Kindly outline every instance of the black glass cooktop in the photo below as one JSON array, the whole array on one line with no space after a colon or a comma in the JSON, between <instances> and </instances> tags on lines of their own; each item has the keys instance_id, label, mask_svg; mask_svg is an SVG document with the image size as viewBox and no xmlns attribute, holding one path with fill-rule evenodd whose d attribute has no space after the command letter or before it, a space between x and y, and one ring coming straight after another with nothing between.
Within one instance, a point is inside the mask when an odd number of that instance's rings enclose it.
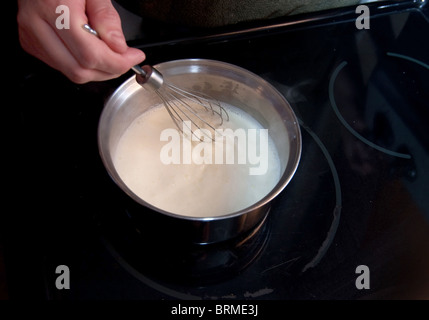
<instances>
[{"instance_id":1,"label":"black glass cooktop","mask_svg":"<svg viewBox=\"0 0 429 320\"><path fill-rule=\"evenodd\" d=\"M405 4L391 3L386 6L371 5L370 29L357 30L353 8L342 9L298 22L278 21L274 24L210 36L187 37L155 43L143 40L132 45L143 48L150 64L182 58L207 58L233 63L256 73L274 85L289 101L300 121L303 143L301 162L292 181L276 200L264 225L253 237L207 247L172 248L152 241L133 227L132 219L117 197L117 190L102 165L97 146L97 123L105 100L130 74L111 81L81 85L72 84L61 75L22 53L26 65L20 72L11 119L13 148L9 155L13 163L9 171L14 175L4 227L8 285L10 298L62 299L204 299L241 300L429 298L429 200L427 193L429 182L429 40L428 12L419 1ZM70 289L58 290L56 267L66 265L70 271ZM364 282L369 288L359 288L360 265L366 267L369 275Z\"/></svg>"}]
</instances>

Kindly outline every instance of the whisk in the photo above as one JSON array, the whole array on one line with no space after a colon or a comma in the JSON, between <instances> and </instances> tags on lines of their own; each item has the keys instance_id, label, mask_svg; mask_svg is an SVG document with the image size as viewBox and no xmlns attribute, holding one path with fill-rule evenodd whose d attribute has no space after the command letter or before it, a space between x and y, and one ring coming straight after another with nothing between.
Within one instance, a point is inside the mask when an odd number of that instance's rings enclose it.
<instances>
[{"instance_id":1,"label":"whisk","mask_svg":"<svg viewBox=\"0 0 429 320\"><path fill-rule=\"evenodd\" d=\"M214 140L216 133L216 128L222 125L225 119L229 122L229 115L219 101L203 93L182 89L166 81L161 73L155 68L149 65L141 66L137 65L131 68L136 74L136 82L154 91L159 97L164 106L168 112L175 125L182 134L186 134L183 129L186 127L188 132L202 141L201 134L205 135ZM98 33L87 24L82 27L95 36L99 37ZM194 133L199 129L200 135Z\"/></svg>"}]
</instances>

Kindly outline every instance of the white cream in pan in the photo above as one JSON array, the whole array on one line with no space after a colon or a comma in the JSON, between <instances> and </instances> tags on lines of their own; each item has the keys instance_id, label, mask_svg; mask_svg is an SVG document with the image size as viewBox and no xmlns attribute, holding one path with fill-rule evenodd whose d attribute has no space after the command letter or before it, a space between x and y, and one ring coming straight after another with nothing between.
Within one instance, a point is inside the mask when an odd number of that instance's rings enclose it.
<instances>
[{"instance_id":1,"label":"white cream in pan","mask_svg":"<svg viewBox=\"0 0 429 320\"><path fill-rule=\"evenodd\" d=\"M191 141L189 137L180 134L163 105L160 105L149 110L134 120L121 137L113 157L115 167L120 177L132 192L145 201L156 207L179 215L197 217L213 217L233 213L251 206L267 195L275 186L280 178L280 163L277 151L266 130L252 117L240 109L229 105L223 105L229 113L229 121L225 121L218 129L229 134L234 133L237 138L231 139L218 137L213 141Z\"/></svg>"}]
</instances>

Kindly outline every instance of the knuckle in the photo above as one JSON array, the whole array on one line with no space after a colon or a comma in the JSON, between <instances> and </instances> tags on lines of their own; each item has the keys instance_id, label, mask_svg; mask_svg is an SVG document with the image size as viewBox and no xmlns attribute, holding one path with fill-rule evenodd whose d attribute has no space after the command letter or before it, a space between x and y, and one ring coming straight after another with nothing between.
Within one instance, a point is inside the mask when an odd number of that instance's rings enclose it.
<instances>
[{"instance_id":1,"label":"knuckle","mask_svg":"<svg viewBox=\"0 0 429 320\"><path fill-rule=\"evenodd\" d=\"M27 30L32 30L33 27L36 23L37 25L37 16L33 16L26 11L20 10L19 10L16 17L17 24L19 28Z\"/></svg>"},{"instance_id":2,"label":"knuckle","mask_svg":"<svg viewBox=\"0 0 429 320\"><path fill-rule=\"evenodd\" d=\"M79 54L78 61L81 66L86 69L97 69L97 68L99 64L99 59L94 51L89 50L85 48L79 52Z\"/></svg>"},{"instance_id":3,"label":"knuckle","mask_svg":"<svg viewBox=\"0 0 429 320\"><path fill-rule=\"evenodd\" d=\"M19 10L17 16L17 24L22 27L26 25L28 21L28 18L26 14L21 10Z\"/></svg>"},{"instance_id":4,"label":"knuckle","mask_svg":"<svg viewBox=\"0 0 429 320\"><path fill-rule=\"evenodd\" d=\"M106 5L104 6L100 6L94 14L96 15L98 19L105 21L112 21L116 22L121 20L120 19L118 12L112 7Z\"/></svg>"},{"instance_id":5,"label":"knuckle","mask_svg":"<svg viewBox=\"0 0 429 320\"><path fill-rule=\"evenodd\" d=\"M79 84L83 84L88 82L92 80L88 75L86 71L86 70L78 68L74 68L69 70L65 73L67 77L68 78L73 82Z\"/></svg>"}]
</instances>

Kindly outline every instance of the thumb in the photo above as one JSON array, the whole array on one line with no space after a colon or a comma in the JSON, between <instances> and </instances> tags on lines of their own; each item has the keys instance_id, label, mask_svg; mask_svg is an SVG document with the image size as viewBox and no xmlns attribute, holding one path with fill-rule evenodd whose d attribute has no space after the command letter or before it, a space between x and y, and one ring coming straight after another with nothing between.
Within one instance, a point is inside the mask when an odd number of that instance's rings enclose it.
<instances>
[{"instance_id":1,"label":"thumb","mask_svg":"<svg viewBox=\"0 0 429 320\"><path fill-rule=\"evenodd\" d=\"M111 0L86 0L86 8L88 19L90 24L98 33L101 39L114 51L118 53L124 53L128 48L122 29L120 17L118 13L111 3Z\"/></svg>"}]
</instances>

